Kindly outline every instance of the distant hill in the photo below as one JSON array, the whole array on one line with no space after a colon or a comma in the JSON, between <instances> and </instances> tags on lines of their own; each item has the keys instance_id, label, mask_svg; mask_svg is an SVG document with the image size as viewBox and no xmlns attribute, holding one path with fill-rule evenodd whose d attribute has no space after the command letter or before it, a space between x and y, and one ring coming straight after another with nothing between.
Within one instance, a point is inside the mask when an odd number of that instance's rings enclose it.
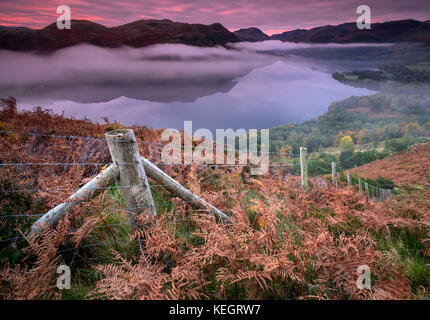
<instances>
[{"instance_id":1,"label":"distant hill","mask_svg":"<svg viewBox=\"0 0 430 320\"><path fill-rule=\"evenodd\" d=\"M71 20L71 30L64 29L62 30L57 29L56 22L42 29L32 29L21 27L16 27L0 28L0 49L23 51L35 50L40 51L52 51L58 49L75 45L81 43L86 43L103 47L119 47L125 45L137 48L153 44L162 43L180 43L198 46L207 46L224 45L230 42L236 42L240 41L234 34L218 23L209 25L174 22L166 19L167 20L141 20L116 27L111 28L86 20Z\"/></svg>"},{"instance_id":2,"label":"distant hill","mask_svg":"<svg viewBox=\"0 0 430 320\"><path fill-rule=\"evenodd\" d=\"M396 185L411 184L415 184L424 185L430 183L430 163L428 160L430 156L430 143L415 145L409 150L389 157L384 159L375 161L360 167L348 170L353 173L364 178L374 179L380 176L391 179Z\"/></svg>"},{"instance_id":3,"label":"distant hill","mask_svg":"<svg viewBox=\"0 0 430 320\"><path fill-rule=\"evenodd\" d=\"M254 27L250 27L252 28L241 29L233 32L241 41L255 42L267 40L270 40L270 37L259 29Z\"/></svg>"},{"instance_id":4,"label":"distant hill","mask_svg":"<svg viewBox=\"0 0 430 320\"><path fill-rule=\"evenodd\" d=\"M299 29L278 34L272 35L270 39L292 42L323 43L357 43L361 42L374 43L405 42L425 42L430 41L430 25L428 21L424 22L409 19L379 23L373 23L370 30L359 30L355 23L346 23L335 26L330 25L318 27L309 30Z\"/></svg>"},{"instance_id":5,"label":"distant hill","mask_svg":"<svg viewBox=\"0 0 430 320\"><path fill-rule=\"evenodd\" d=\"M426 94L397 95L379 94L365 96L353 96L340 101L334 102L328 107L328 111L318 117L299 124L288 124L276 127L270 129L270 147L272 152L292 147L292 153L298 153L301 146L307 147L309 153L323 151L329 148L338 146L340 137L347 135L351 136L357 145L361 146L365 150L381 144L382 142L405 137L407 132L406 125L417 123L416 138L410 138L412 142L419 141L421 137L430 137L430 111L430 95Z\"/></svg>"}]
</instances>

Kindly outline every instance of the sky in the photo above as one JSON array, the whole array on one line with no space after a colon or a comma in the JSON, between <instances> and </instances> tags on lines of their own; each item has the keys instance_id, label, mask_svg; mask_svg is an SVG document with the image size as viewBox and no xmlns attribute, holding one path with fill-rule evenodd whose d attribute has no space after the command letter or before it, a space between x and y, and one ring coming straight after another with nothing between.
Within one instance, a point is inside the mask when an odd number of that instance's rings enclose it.
<instances>
[{"instance_id":1,"label":"sky","mask_svg":"<svg viewBox=\"0 0 430 320\"><path fill-rule=\"evenodd\" d=\"M257 27L270 35L276 33L301 28L305 29L330 24L337 24L356 21L358 15L355 11L359 5L366 4L371 8L372 22L381 22L391 20L405 19L430 20L430 0L278 0L141 0L5 0L0 0L0 25L7 26L24 26L34 28L42 28L55 21L59 16L56 11L58 5L68 5L71 9L71 18L90 20L111 27L142 19L168 19L181 22L209 24L219 22L231 31L249 27Z\"/></svg>"}]
</instances>

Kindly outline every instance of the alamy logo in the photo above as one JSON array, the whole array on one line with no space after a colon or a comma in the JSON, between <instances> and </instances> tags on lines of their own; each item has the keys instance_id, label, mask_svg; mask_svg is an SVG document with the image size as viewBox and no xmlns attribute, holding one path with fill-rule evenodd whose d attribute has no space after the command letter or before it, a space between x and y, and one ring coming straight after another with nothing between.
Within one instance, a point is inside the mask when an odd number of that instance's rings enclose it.
<instances>
[{"instance_id":1,"label":"alamy logo","mask_svg":"<svg viewBox=\"0 0 430 320\"><path fill-rule=\"evenodd\" d=\"M371 29L371 10L369 6L365 5L360 5L359 7L358 5L356 12L357 14L361 14L357 19L357 20L356 24L358 29L362 30L367 29Z\"/></svg>"},{"instance_id":2,"label":"alamy logo","mask_svg":"<svg viewBox=\"0 0 430 320\"><path fill-rule=\"evenodd\" d=\"M213 139L213 133L208 129L198 129L192 135L192 121L185 121L184 124L183 146L182 143L182 137L179 131L175 129L167 129L162 132L161 139L164 142L169 142L163 148L161 156L164 165L176 165L183 164L187 165L196 164L227 164L231 165L238 164L248 164L251 166L250 173L253 175L262 175L268 172L269 164L269 129L261 129L259 134L258 129L251 129L247 131L244 129L239 129L235 131L232 129L216 129L216 140ZM237 139L239 148L235 148ZM199 144L193 147L195 142L200 142Z\"/></svg>"},{"instance_id":3,"label":"alamy logo","mask_svg":"<svg viewBox=\"0 0 430 320\"><path fill-rule=\"evenodd\" d=\"M61 30L66 29L71 29L71 10L69 6L65 5L61 5L57 7L57 14L62 14L58 17L57 22L57 28Z\"/></svg>"},{"instance_id":4,"label":"alamy logo","mask_svg":"<svg viewBox=\"0 0 430 320\"><path fill-rule=\"evenodd\" d=\"M66 289L70 289L71 287L71 272L70 267L69 267L66 265L61 265L57 267L56 273L60 275L59 276L57 279L57 288L61 290Z\"/></svg>"},{"instance_id":5,"label":"alamy logo","mask_svg":"<svg viewBox=\"0 0 430 320\"><path fill-rule=\"evenodd\" d=\"M371 274L369 266L365 265L360 265L357 269L357 274L361 275L357 278L356 284L358 289L365 289L370 290L371 288Z\"/></svg>"}]
</instances>

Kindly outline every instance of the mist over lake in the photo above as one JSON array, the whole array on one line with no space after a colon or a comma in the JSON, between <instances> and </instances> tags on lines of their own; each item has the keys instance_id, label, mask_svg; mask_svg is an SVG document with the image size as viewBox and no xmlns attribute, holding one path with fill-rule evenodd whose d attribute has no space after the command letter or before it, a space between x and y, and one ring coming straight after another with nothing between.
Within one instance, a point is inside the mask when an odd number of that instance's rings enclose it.
<instances>
[{"instance_id":1,"label":"mist over lake","mask_svg":"<svg viewBox=\"0 0 430 320\"><path fill-rule=\"evenodd\" d=\"M139 49L126 48L110 49L82 45L64 49L48 55L0 51L0 97L13 96L17 98L19 109L30 109L37 105L51 109L55 112L82 118L86 117L94 121L102 121L103 116L127 125L138 124L154 128L182 128L184 120L192 120L194 128L208 128L212 130L219 128L268 128L287 123L298 123L324 113L331 102L355 95L368 95L375 92L366 89L356 88L342 84L331 77L332 72L374 68L376 63L356 59L347 55L350 50L383 50L387 45L320 45L286 44L279 41L267 41L256 44L240 43L229 49L221 47L203 48L177 44L162 44ZM327 59L327 51L345 56L341 59ZM313 53L313 57L304 57L303 52Z\"/></svg>"}]
</instances>

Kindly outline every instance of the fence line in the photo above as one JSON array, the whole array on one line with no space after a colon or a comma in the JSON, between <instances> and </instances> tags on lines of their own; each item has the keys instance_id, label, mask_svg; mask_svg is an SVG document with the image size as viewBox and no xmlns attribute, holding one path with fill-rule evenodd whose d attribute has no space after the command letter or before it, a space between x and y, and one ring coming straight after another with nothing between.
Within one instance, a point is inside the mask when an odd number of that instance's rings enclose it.
<instances>
[{"instance_id":1,"label":"fence line","mask_svg":"<svg viewBox=\"0 0 430 320\"><path fill-rule=\"evenodd\" d=\"M71 166L75 165L80 166L102 166L108 165L112 164L107 162L87 163L75 163L71 162L69 163L14 163L0 164L0 167L25 166L31 166L35 165L40 166ZM164 167L198 167L202 168L219 167L238 167L251 166L247 163L245 164L159 164L159 166ZM13 189L1 190L5 193L26 192L38 192L61 191L75 190L75 188L63 188L55 187L57 188L45 189ZM299 167L302 165L299 163L291 163L289 164L269 164L268 168L284 168ZM134 186L112 186L108 187L99 187L90 189L90 190L103 189L122 189L131 188ZM332 171L314 164L307 164L307 165L318 169L322 171L327 174L333 173ZM369 184L369 188L376 190L385 190ZM123 163L117 163L124 165L131 164L137 164L133 162L125 162ZM159 184L157 185L152 185L153 187L158 186L168 186ZM333 175L333 181L337 181ZM351 184L354 185L353 181Z\"/></svg>"},{"instance_id":2,"label":"fence line","mask_svg":"<svg viewBox=\"0 0 430 320\"><path fill-rule=\"evenodd\" d=\"M127 225L131 225L130 221L125 221L120 223L104 224L95 226L93 229L98 229L105 228L122 226ZM179 219L173 217L173 220L167 222L164 222L164 225L168 224L166 225L176 224L177 222L188 221L199 215L199 214L194 213L192 217L179 218ZM26 237L22 236L17 236L19 237L15 237L4 239L0 239L0 243L16 240L22 239L26 239ZM91 246L93 245L82 245L84 246L80 246L73 248L69 248L65 250L61 250L57 252L58 254L63 252L75 250L85 247ZM69 232L73 232L78 231L81 227L69 230ZM102 245L107 243L105 242L101 242L97 244L95 245ZM202 212L205 210L193 210L198 212ZM163 206L170 206L170 204L166 204ZM231 222L228 224L235 224L235 222ZM139 207L135 209L140 209L144 207ZM109 243L113 243L115 241L109 241Z\"/></svg>"},{"instance_id":3,"label":"fence line","mask_svg":"<svg viewBox=\"0 0 430 320\"><path fill-rule=\"evenodd\" d=\"M46 213L40 213L42 214L16 215L1 215L0 218L9 218L16 217L31 218L43 216ZM131 223L127 221L122 223L116 224L112 224L96 226L93 228L104 228L112 226L127 225ZM0 239L0 243L19 239L24 239L27 237L21 236L17 237L16 237L4 239ZM167 203L165 204L158 204L155 206L160 207L169 207L175 204L171 203ZM133 209L146 209L150 207L139 206L135 208L130 208ZM70 232L73 232L78 230L81 228L77 228L70 230ZM129 210L125 209L119 209L125 212ZM193 210L198 212L199 210ZM85 210L83 213L86 214Z\"/></svg>"},{"instance_id":4,"label":"fence line","mask_svg":"<svg viewBox=\"0 0 430 320\"><path fill-rule=\"evenodd\" d=\"M75 162L65 163L60 162L58 163L33 163L12 163L0 164L0 167L25 166L98 166L110 165L111 163L106 162L84 163ZM159 164L160 167L199 167L203 168L216 167L240 167L249 166L253 164L245 163L247 164ZM57 191L76 190L72 188L60 188L47 189L33 189L3 190L1 191L7 193L22 192L30 192ZM289 164L269 164L268 168L283 168L300 167L301 163L293 163ZM333 173L332 179L333 183L338 181L336 177L337 173L314 164L306 164L318 169L328 174ZM131 188L134 186L112 186L110 187L98 187L90 190L101 189L109 189L116 188L120 189ZM368 187L374 190L387 190L368 184ZM132 165L137 164L134 162L119 162L120 165ZM168 186L166 185L154 185L157 186ZM333 169L337 169L335 165ZM351 185L354 185L353 181Z\"/></svg>"},{"instance_id":5,"label":"fence line","mask_svg":"<svg viewBox=\"0 0 430 320\"><path fill-rule=\"evenodd\" d=\"M332 173L332 182L335 187L337 186L337 180L336 163L332 163L332 171L312 163L308 163L307 148L300 148L301 154L273 152L256 152L256 154L263 154L282 155L288 157L300 157L300 163L283 164L282 162L277 164L269 164L269 167L291 169L297 167L301 167L302 184L306 192L308 185L308 175L307 173L309 165L327 174ZM0 167L43 166L101 166L110 165L110 162L44 162L22 162L18 163L0 163ZM55 135L32 133L26 133L11 131L1 130L0 134L13 134L45 137L50 138L73 139L94 140L105 141L109 143L117 143L128 142L115 139L90 137L85 137L69 135ZM392 195L390 191L389 195L387 190L372 185L365 183L368 199L375 198L383 200ZM243 167L252 165L248 163L244 164L169 164L168 165L160 164L160 166L165 167L173 166L178 167L203 167L207 168L212 167ZM124 190L136 188L139 184L120 186L117 180L117 186L99 186L87 188L88 193L86 198L79 198L77 201L89 200L95 190L113 189ZM42 192L57 191L76 190L76 188L57 188L48 189L18 189L0 190L5 193L30 192ZM44 216L44 214L17 214L15 215L6 215L0 216L0 218L31 218ZM351 187L355 185L359 186L361 192L362 178L354 177L359 183L355 184L349 172L347 178L347 184ZM153 204L152 206L134 206L126 208L125 212L130 212L143 209L154 208ZM166 144L154 142L138 141L133 142L147 145L151 149L151 145L166 146ZM139 165L141 161L126 162L116 161L116 165L128 165L132 166ZM161 184L149 185L149 189L153 189L156 187L172 187L171 183L167 184ZM17 240L25 237L14 237L7 239L1 239L0 242ZM223 151L233 151L238 152L241 150L231 149L223 149ZM158 204L157 207L167 206L171 206L171 203L162 205ZM208 211L207 207L204 209L196 209L196 211ZM99 226L102 227L108 227L113 225ZM305 156L302 152L306 152Z\"/></svg>"},{"instance_id":6,"label":"fence line","mask_svg":"<svg viewBox=\"0 0 430 320\"><path fill-rule=\"evenodd\" d=\"M88 137L69 135L71 136L65 135L46 134L30 133L20 132L5 130L0 130L0 134L11 134L22 135L51 138L68 139L94 140L99 141L116 141L118 140L105 138ZM300 154L289 153L271 152L264 152L258 151L257 154L264 154L281 155L293 157L299 157ZM163 147L168 143L164 144L160 142L137 141L137 143L148 145L155 145ZM228 149L226 148L221 151L232 151L236 152L245 151L249 150L232 149ZM194 147L189 147L180 145L179 148L184 149L190 149L194 150ZM217 141L213 141L214 143Z\"/></svg>"}]
</instances>

